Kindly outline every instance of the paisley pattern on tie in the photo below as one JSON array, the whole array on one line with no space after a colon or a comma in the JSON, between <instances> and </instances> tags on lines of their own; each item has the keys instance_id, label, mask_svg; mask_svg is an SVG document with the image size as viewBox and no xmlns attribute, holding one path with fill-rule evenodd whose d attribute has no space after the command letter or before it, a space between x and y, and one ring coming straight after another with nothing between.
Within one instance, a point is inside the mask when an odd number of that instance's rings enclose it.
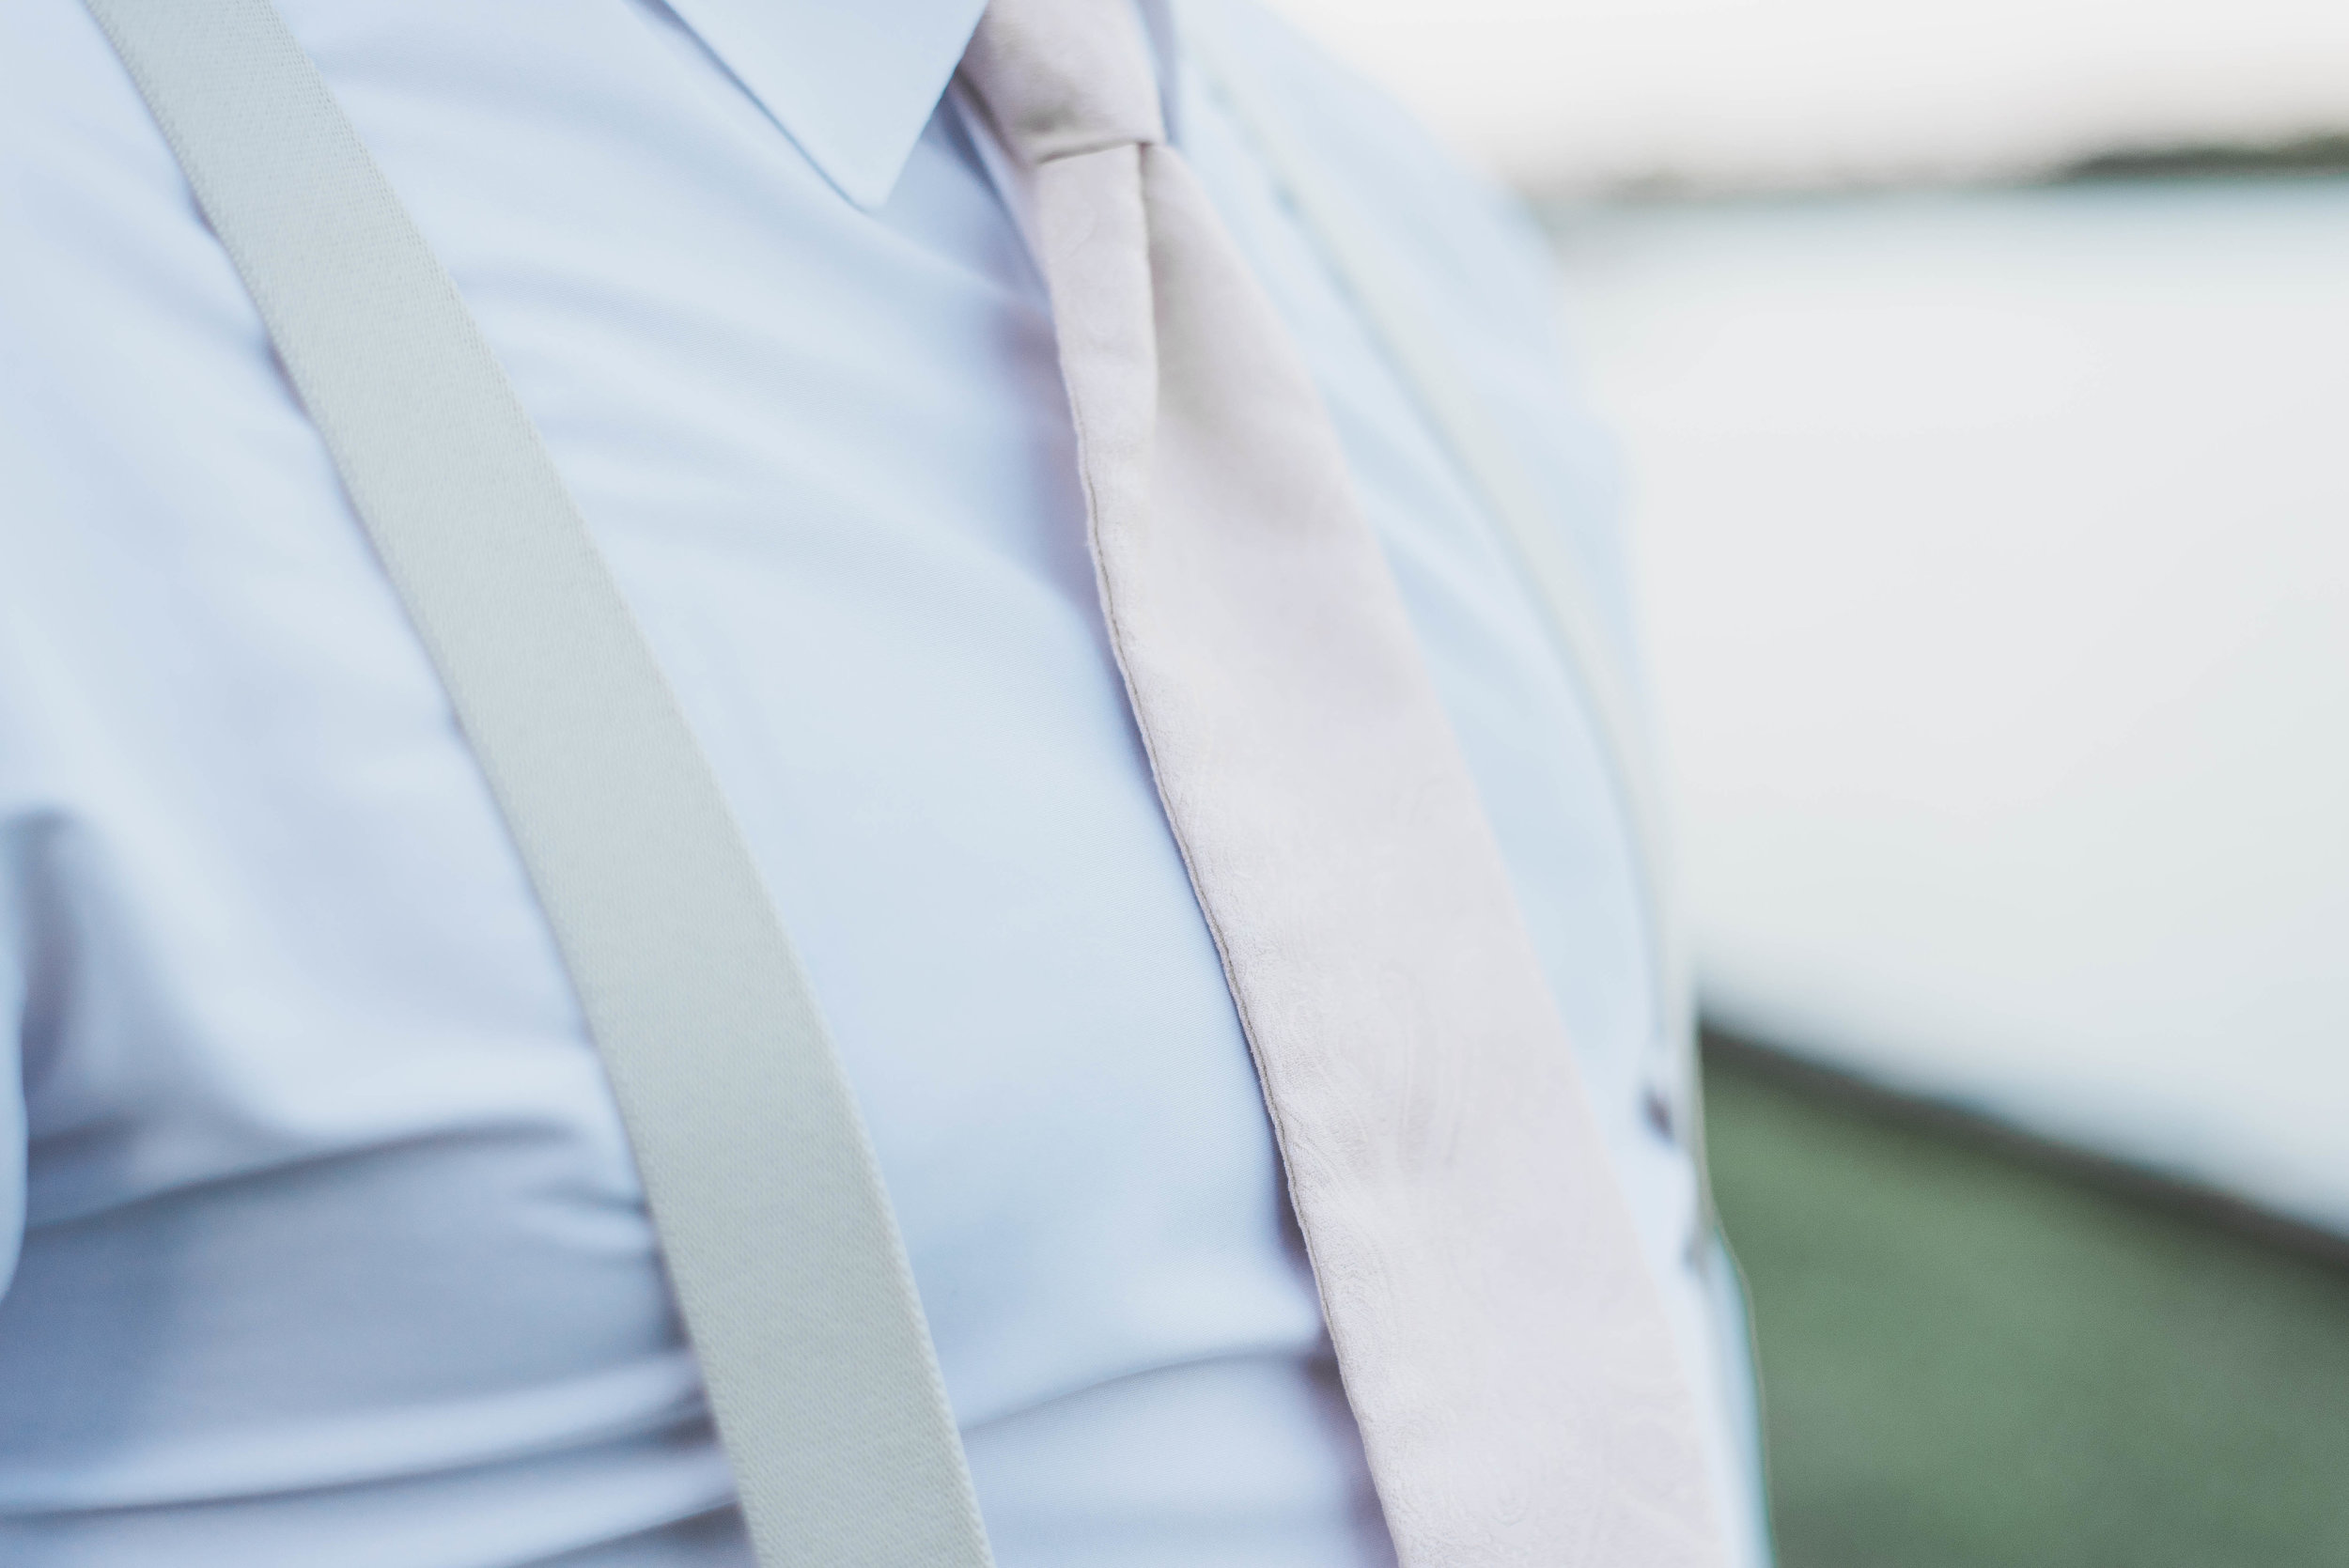
<instances>
[{"instance_id":1,"label":"paisley pattern on tie","mask_svg":"<svg viewBox=\"0 0 2349 1568\"><path fill-rule=\"evenodd\" d=\"M1284 330L1180 154L1167 145L1140 20L1126 0L994 0L963 61L964 75L1033 179L1037 238L1076 426L1101 604L1163 803L1216 940L1261 1079L1334 1343L1391 1533L1406 1568L1707 1568L1724 1561L1689 1388L1493 835L1377 541L1359 513L1333 428Z\"/></svg>"}]
</instances>

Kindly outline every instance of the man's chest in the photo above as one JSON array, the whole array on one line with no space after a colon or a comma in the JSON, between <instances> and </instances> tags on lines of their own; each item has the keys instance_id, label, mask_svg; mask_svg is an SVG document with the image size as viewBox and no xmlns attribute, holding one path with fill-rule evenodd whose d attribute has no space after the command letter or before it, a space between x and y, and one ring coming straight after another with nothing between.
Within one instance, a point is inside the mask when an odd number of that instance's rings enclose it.
<instances>
[{"instance_id":1,"label":"man's chest","mask_svg":"<svg viewBox=\"0 0 2349 1568\"><path fill-rule=\"evenodd\" d=\"M803 952L873 1130L957 1403L972 1421L1171 1358L1254 1343L1302 1356L1319 1329L1309 1283L1283 1244L1277 1172L1244 1042L1130 724L1099 623L1047 313L1017 233L951 116L932 126L882 213L848 207L717 71L625 10L546 33L528 74L488 70L477 18L372 39L321 7L300 29L484 327L659 653ZM151 235L150 277L92 267L42 329L72 396L57 427L106 432L50 455L41 524L13 533L5 810L40 820L21 883L39 904L32 1212L20 1317L126 1234L210 1302L206 1330L174 1343L188 1376L211 1388L269 1344L328 1362L355 1328L382 1377L261 1391L321 1421L412 1396L419 1366L504 1368L529 1324L554 1382L673 1343L623 1143L545 931L462 738L223 261L154 166L92 191L91 257L115 228ZM1203 111L1199 149L1323 381L1545 945L1580 987L1563 1001L1595 1060L1640 1037L1637 939L1593 746L1454 475L1306 249ZM449 1326L437 1348L409 1343L412 1300ZM233 1259L286 1251L295 1262L267 1282Z\"/></svg>"}]
</instances>

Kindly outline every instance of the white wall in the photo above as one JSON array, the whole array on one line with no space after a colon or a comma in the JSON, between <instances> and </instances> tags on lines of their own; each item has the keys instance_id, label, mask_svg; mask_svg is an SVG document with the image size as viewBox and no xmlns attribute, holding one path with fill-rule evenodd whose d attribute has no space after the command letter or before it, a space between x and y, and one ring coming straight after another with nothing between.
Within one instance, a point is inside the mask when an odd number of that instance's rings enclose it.
<instances>
[{"instance_id":1,"label":"white wall","mask_svg":"<svg viewBox=\"0 0 2349 1568\"><path fill-rule=\"evenodd\" d=\"M1301 24L1397 93L1452 143L1528 189L1555 194L1666 179L1709 189L1931 180L2026 173L2113 148L2209 142L2265 142L2349 128L2349 4L2334 0L1273 0Z\"/></svg>"},{"instance_id":2,"label":"white wall","mask_svg":"<svg viewBox=\"0 0 2349 1568\"><path fill-rule=\"evenodd\" d=\"M2349 179L2105 187L1617 210L1571 226L1562 250L1586 367L1629 458L1638 546L1709 1004L1735 1024L1889 1081L1965 1100L2031 1127L2207 1181L2349 1233Z\"/></svg>"}]
</instances>

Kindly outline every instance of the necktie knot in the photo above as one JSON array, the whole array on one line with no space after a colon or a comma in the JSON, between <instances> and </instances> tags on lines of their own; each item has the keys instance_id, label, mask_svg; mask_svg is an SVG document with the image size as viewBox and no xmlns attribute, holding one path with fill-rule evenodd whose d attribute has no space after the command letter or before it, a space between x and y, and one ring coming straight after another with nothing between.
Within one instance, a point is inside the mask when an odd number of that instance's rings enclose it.
<instances>
[{"instance_id":1,"label":"necktie knot","mask_svg":"<svg viewBox=\"0 0 2349 1568\"><path fill-rule=\"evenodd\" d=\"M991 0L962 61L962 74L978 95L1014 152L1031 165L1124 145L1162 143L1164 134L1157 81L1140 17L1132 0Z\"/></svg>"}]
</instances>

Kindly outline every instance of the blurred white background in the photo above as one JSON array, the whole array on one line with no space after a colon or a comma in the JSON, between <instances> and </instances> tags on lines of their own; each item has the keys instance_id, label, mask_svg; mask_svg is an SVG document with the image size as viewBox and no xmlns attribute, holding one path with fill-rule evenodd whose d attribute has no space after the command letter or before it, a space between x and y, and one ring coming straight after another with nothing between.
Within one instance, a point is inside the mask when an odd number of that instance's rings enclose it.
<instances>
[{"instance_id":1,"label":"blurred white background","mask_svg":"<svg viewBox=\"0 0 2349 1568\"><path fill-rule=\"evenodd\" d=\"M1275 0L1297 23L1393 92L1458 148L1537 197L1658 185L1709 191L2029 176L2110 150L2210 144L2264 145L2349 130L2349 5L2330 0Z\"/></svg>"},{"instance_id":2,"label":"blurred white background","mask_svg":"<svg viewBox=\"0 0 2349 1568\"><path fill-rule=\"evenodd\" d=\"M1283 0L1285 9L1553 214L1581 370L1627 458L1633 525L1708 1012L1760 1039L2349 1232L2349 174L2035 182L2085 160L2155 149L2267 147L2349 131L2349 5L2284 0L2005 0L1930 7L1839 0Z\"/></svg>"}]
</instances>

